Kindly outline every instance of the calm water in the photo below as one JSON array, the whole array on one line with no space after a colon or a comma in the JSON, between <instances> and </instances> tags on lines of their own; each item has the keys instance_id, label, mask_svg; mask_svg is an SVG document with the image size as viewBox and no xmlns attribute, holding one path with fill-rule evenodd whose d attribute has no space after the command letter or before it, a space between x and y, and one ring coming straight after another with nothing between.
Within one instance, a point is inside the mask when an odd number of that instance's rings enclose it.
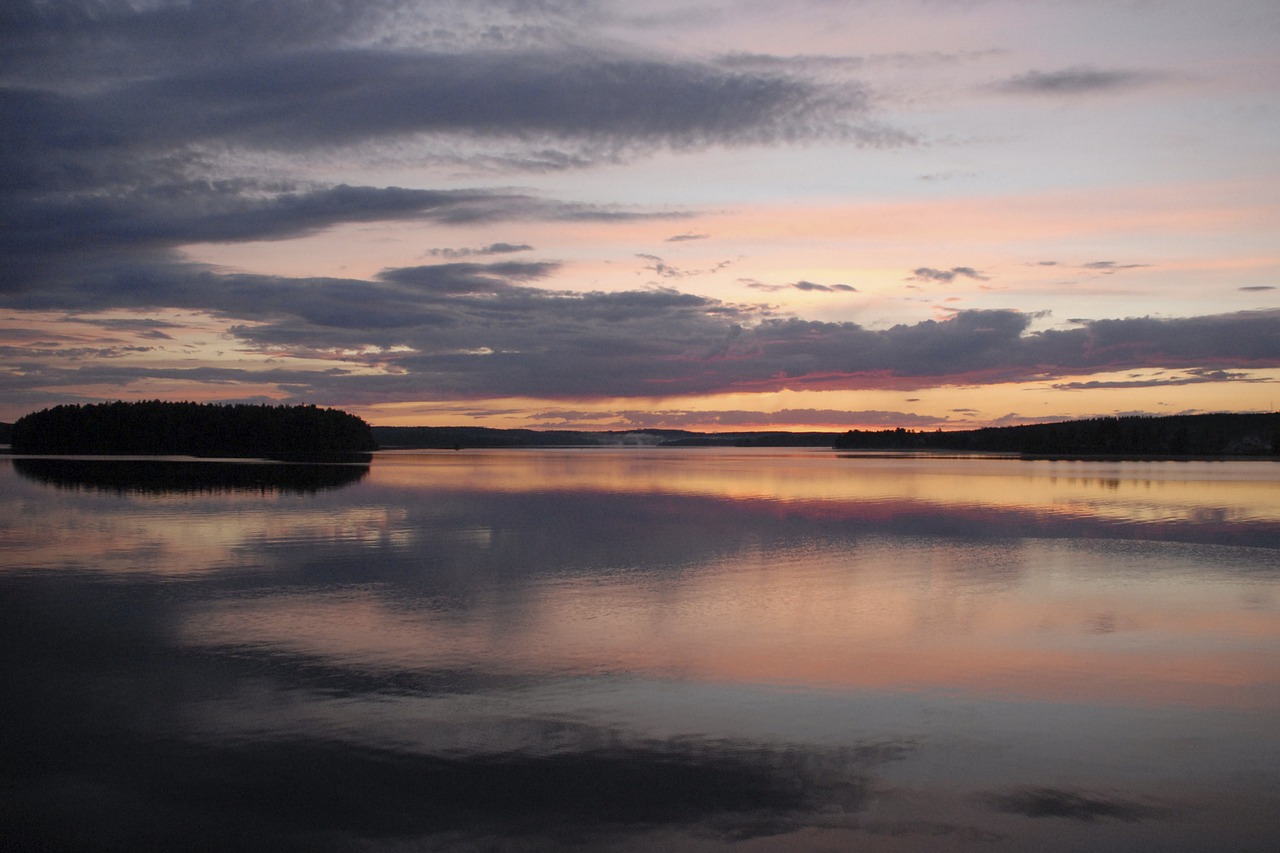
<instances>
[{"instance_id":1,"label":"calm water","mask_svg":"<svg viewBox=\"0 0 1280 853\"><path fill-rule=\"evenodd\" d=\"M981 850L1196 851L1280 849L1280 463L1125 463L842 457L826 451L594 450L377 454L368 467L0 458L0 633L3 637L0 832L14 849L119 850Z\"/></svg>"}]
</instances>

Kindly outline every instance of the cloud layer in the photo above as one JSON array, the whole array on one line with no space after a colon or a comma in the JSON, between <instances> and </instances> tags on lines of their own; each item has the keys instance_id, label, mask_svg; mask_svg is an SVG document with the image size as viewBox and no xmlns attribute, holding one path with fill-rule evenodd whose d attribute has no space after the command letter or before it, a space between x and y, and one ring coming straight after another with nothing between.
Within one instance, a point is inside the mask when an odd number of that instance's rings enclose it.
<instances>
[{"instance_id":1,"label":"cloud layer","mask_svg":"<svg viewBox=\"0 0 1280 853\"><path fill-rule=\"evenodd\" d=\"M1010 310L961 310L948 318L873 330L851 322L825 322L774 316L770 310L667 289L577 293L537 286L557 272L555 263L515 260L493 263L455 262L384 270L375 280L299 279L189 271L177 265L162 276L131 275L52 307L82 310L135 309L158 303L236 319L230 330L242 344L264 354L314 360L330 370L267 371L257 378L288 385L300 397L373 401L531 396L553 399L669 397L730 392L811 389L923 388L974 383L1040 381L1138 368L1198 368L1198 381L1244 380L1241 368L1279 367L1280 310L1201 317L1080 321L1075 328L1032 331L1033 315ZM8 354L24 372L24 384L57 385L136 381L148 376L226 382L253 378L246 372L209 367L188 369L94 366L48 369L38 365L47 350L11 348Z\"/></svg>"}]
</instances>

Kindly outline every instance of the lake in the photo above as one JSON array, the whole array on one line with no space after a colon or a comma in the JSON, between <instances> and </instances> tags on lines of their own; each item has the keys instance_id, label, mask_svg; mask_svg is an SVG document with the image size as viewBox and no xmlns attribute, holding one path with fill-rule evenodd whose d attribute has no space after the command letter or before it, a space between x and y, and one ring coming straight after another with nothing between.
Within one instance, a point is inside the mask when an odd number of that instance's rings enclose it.
<instances>
[{"instance_id":1,"label":"lake","mask_svg":"<svg viewBox=\"0 0 1280 853\"><path fill-rule=\"evenodd\" d=\"M3 636L0 833L13 849L358 851L463 850L1271 851L1280 848L1280 462L1106 462L835 454L831 451L619 448L376 453L368 465L311 466L222 461L0 457L0 632Z\"/></svg>"}]
</instances>

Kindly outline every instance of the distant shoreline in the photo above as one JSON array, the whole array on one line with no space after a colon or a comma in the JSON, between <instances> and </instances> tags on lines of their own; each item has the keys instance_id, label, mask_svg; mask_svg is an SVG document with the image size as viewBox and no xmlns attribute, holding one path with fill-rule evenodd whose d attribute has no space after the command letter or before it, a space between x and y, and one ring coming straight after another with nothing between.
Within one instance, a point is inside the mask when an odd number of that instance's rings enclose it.
<instances>
[{"instance_id":1,"label":"distant shoreline","mask_svg":"<svg viewBox=\"0 0 1280 853\"><path fill-rule=\"evenodd\" d=\"M945 432L896 429L836 432L747 431L712 433L659 429L593 431L512 429L468 426L371 426L344 412L306 407L223 407L208 405L152 403L148 404L102 404L98 407L61 407L21 419L17 426L65 409L52 437L26 427L37 438L3 447L5 437L20 438L23 430L0 424L0 451L15 454L102 455L187 455L199 458L261 458L306 461L337 461L374 450L457 450L464 449L645 447L654 448L803 448L824 449L863 454L985 454L1040 461L1109 461L1280 460L1280 413L1219 413L1196 415L1114 417ZM201 431L198 438L178 434L155 416L140 428L136 420L144 405L168 415L176 411L192 422L229 417L232 408L259 426ZM114 428L87 431L98 439L86 441L85 417L105 407L120 418Z\"/></svg>"},{"instance_id":2,"label":"distant shoreline","mask_svg":"<svg viewBox=\"0 0 1280 853\"><path fill-rule=\"evenodd\" d=\"M1280 455L1280 413L1217 413L1201 415L1102 418L945 432L890 429L876 431L816 432L757 431L699 433L684 430L552 431L455 426L445 427L370 427L380 447L388 449L458 449L462 448L639 446L656 447L805 447L872 452L999 453L1038 459L1170 459L1275 458Z\"/></svg>"}]
</instances>

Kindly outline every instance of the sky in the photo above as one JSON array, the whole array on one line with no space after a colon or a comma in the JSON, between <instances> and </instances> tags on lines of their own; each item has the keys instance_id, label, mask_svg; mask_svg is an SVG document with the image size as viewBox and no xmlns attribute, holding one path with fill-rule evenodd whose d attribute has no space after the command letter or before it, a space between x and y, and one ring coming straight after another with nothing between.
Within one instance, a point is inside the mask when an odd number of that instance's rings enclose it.
<instances>
[{"instance_id":1,"label":"sky","mask_svg":"<svg viewBox=\"0 0 1280 853\"><path fill-rule=\"evenodd\" d=\"M154 399L332 405L383 425L463 425L549 429L953 429L1115 415L1277 410L1280 399L1280 6L1273 0L557 0L81 0L6 0L0 25L0 421L59 404Z\"/></svg>"}]
</instances>

